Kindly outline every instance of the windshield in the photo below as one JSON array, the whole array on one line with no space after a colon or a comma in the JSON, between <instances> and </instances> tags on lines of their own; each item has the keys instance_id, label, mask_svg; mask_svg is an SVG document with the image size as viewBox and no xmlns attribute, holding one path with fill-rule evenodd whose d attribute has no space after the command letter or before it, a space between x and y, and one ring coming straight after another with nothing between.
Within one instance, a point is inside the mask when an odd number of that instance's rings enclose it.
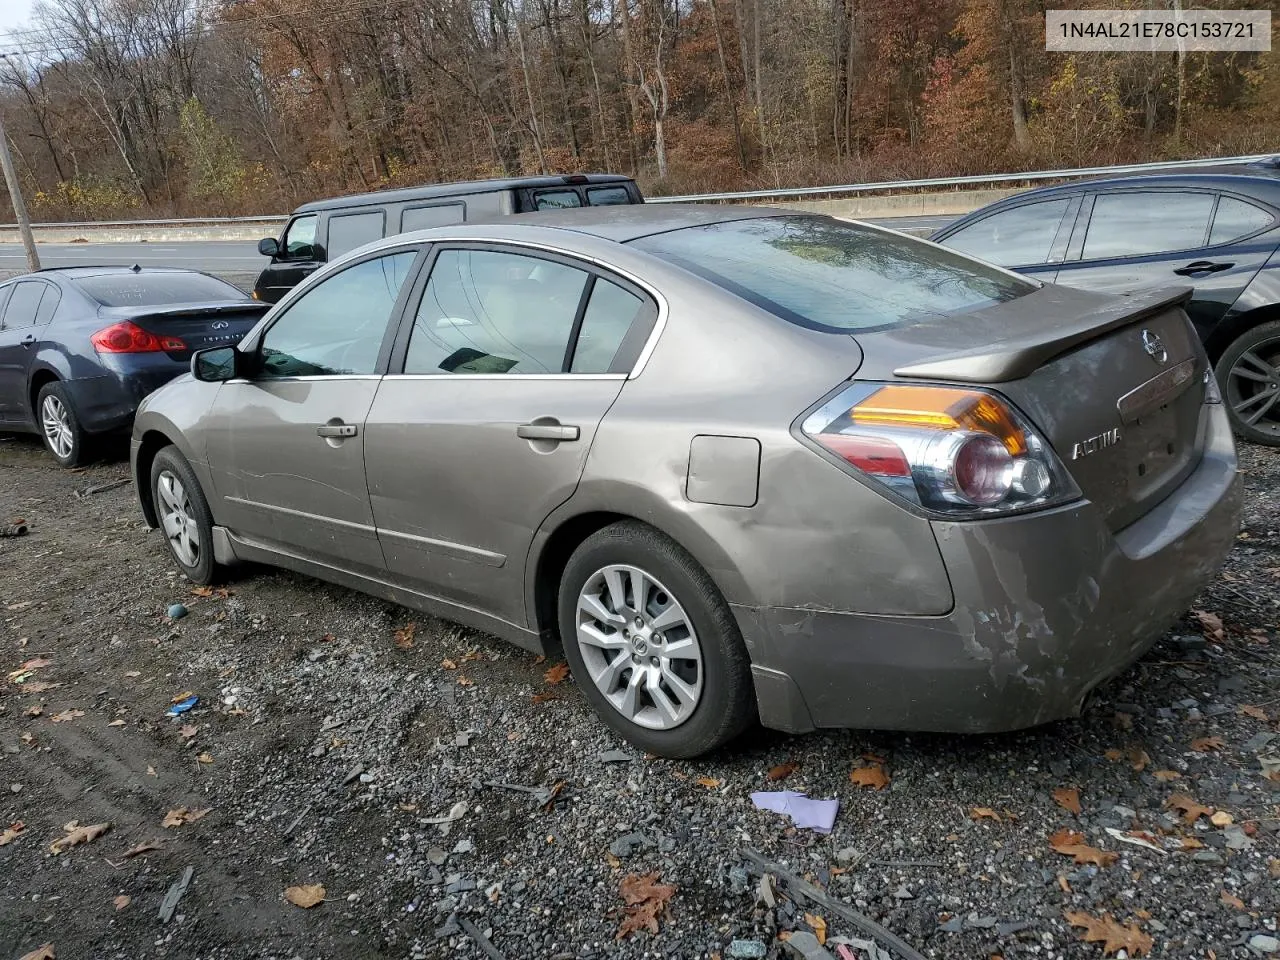
<instances>
[{"instance_id":1,"label":"windshield","mask_svg":"<svg viewBox=\"0 0 1280 960\"><path fill-rule=\"evenodd\" d=\"M155 306L189 303L244 300L249 299L239 289L225 282L204 274L183 272L163 273L130 273L106 274L78 279L77 283L85 293L105 307Z\"/></svg>"},{"instance_id":2,"label":"windshield","mask_svg":"<svg viewBox=\"0 0 1280 960\"><path fill-rule=\"evenodd\" d=\"M676 230L635 240L634 245L673 262L790 322L816 329L840 333L888 328L927 316L947 315L1013 299L1037 289L1035 284L933 245L866 226L817 216L786 216L731 221Z\"/></svg>"}]
</instances>

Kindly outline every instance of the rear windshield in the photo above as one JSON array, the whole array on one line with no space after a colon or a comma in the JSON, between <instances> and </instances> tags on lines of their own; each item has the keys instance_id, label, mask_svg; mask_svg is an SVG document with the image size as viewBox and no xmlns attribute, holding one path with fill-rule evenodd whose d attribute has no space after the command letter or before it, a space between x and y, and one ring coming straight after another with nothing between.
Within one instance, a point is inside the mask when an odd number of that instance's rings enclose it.
<instances>
[{"instance_id":1,"label":"rear windshield","mask_svg":"<svg viewBox=\"0 0 1280 960\"><path fill-rule=\"evenodd\" d=\"M634 245L673 262L792 323L830 332L868 331L902 325L914 319L947 315L1013 299L1037 289L1035 284L958 255L940 247L860 225L823 217L794 216L740 220L684 228L635 240Z\"/></svg>"},{"instance_id":2,"label":"rear windshield","mask_svg":"<svg viewBox=\"0 0 1280 960\"><path fill-rule=\"evenodd\" d=\"M210 276L194 273L113 273L77 279L77 283L81 290L104 307L155 306L176 304L247 299L246 295L236 287Z\"/></svg>"}]
</instances>

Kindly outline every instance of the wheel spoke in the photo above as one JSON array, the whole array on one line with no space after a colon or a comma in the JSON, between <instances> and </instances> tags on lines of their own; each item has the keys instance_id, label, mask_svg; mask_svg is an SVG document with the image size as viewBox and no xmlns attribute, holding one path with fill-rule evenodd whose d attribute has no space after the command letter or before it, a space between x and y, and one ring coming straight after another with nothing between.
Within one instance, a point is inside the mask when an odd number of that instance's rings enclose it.
<instances>
[{"instance_id":1,"label":"wheel spoke","mask_svg":"<svg viewBox=\"0 0 1280 960\"><path fill-rule=\"evenodd\" d=\"M1232 371L1235 375L1253 379L1274 382L1280 378L1280 370L1250 349L1241 355ZM1254 369L1251 371L1246 369L1246 364Z\"/></svg>"},{"instance_id":2,"label":"wheel spoke","mask_svg":"<svg viewBox=\"0 0 1280 960\"><path fill-rule=\"evenodd\" d=\"M612 693L617 686L622 674L630 663L630 658L626 652L621 652L611 661L606 660L604 666L598 671L591 674L593 681L599 689L607 694Z\"/></svg>"},{"instance_id":3,"label":"wheel spoke","mask_svg":"<svg viewBox=\"0 0 1280 960\"><path fill-rule=\"evenodd\" d=\"M643 671L635 668L631 673L626 687L615 694L612 698L616 708L628 718L634 720L639 710L639 697L643 682Z\"/></svg>"},{"instance_id":4,"label":"wheel spoke","mask_svg":"<svg viewBox=\"0 0 1280 960\"><path fill-rule=\"evenodd\" d=\"M692 636L670 642L661 648L662 655L668 659L679 660L690 660L700 662L700 648Z\"/></svg>"},{"instance_id":5,"label":"wheel spoke","mask_svg":"<svg viewBox=\"0 0 1280 960\"><path fill-rule=\"evenodd\" d=\"M647 607L650 583L648 577L641 571L637 569L632 569L629 574L630 578L632 597L632 608L643 616Z\"/></svg>"},{"instance_id":6,"label":"wheel spoke","mask_svg":"<svg viewBox=\"0 0 1280 960\"><path fill-rule=\"evenodd\" d=\"M183 532L183 525L181 519L174 513L162 512L161 520L163 529L167 537L171 539L178 537Z\"/></svg>"},{"instance_id":7,"label":"wheel spoke","mask_svg":"<svg viewBox=\"0 0 1280 960\"><path fill-rule=\"evenodd\" d=\"M650 625L654 631L665 631L686 622L685 616L681 607L673 601L654 618Z\"/></svg>"},{"instance_id":8,"label":"wheel spoke","mask_svg":"<svg viewBox=\"0 0 1280 960\"><path fill-rule=\"evenodd\" d=\"M601 624L620 626L626 622L626 618L619 613L609 611L598 594L583 595L579 602L579 609Z\"/></svg>"},{"instance_id":9,"label":"wheel spoke","mask_svg":"<svg viewBox=\"0 0 1280 960\"><path fill-rule=\"evenodd\" d=\"M1233 409L1237 412L1240 413L1261 401L1272 399L1276 396L1278 390L1265 390L1254 394L1239 403L1233 405Z\"/></svg>"},{"instance_id":10,"label":"wheel spoke","mask_svg":"<svg viewBox=\"0 0 1280 960\"><path fill-rule=\"evenodd\" d=\"M181 504L174 490L175 481L171 474L166 473L162 473L159 479L158 485L158 491L167 506L175 513L181 509Z\"/></svg>"},{"instance_id":11,"label":"wheel spoke","mask_svg":"<svg viewBox=\"0 0 1280 960\"><path fill-rule=\"evenodd\" d=\"M627 607L625 586L622 579L622 571L617 568L609 568L604 573L604 577L608 590L610 600L616 610L620 612Z\"/></svg>"},{"instance_id":12,"label":"wheel spoke","mask_svg":"<svg viewBox=\"0 0 1280 960\"><path fill-rule=\"evenodd\" d=\"M1246 419L1246 423L1250 425L1254 425L1272 409L1280 398L1280 392L1272 392L1264 405L1251 413Z\"/></svg>"},{"instance_id":13,"label":"wheel spoke","mask_svg":"<svg viewBox=\"0 0 1280 960\"><path fill-rule=\"evenodd\" d=\"M662 679L674 692L684 707L691 707L696 703L698 692L694 687L690 685L672 670L669 663L660 661L659 671Z\"/></svg>"},{"instance_id":14,"label":"wheel spoke","mask_svg":"<svg viewBox=\"0 0 1280 960\"><path fill-rule=\"evenodd\" d=\"M674 703L660 684L660 679L655 673L650 673L647 680L646 688L657 709L670 724L678 720L681 712L680 707Z\"/></svg>"},{"instance_id":15,"label":"wheel spoke","mask_svg":"<svg viewBox=\"0 0 1280 960\"><path fill-rule=\"evenodd\" d=\"M617 633L608 634L601 630L593 624L581 624L578 629L579 639L593 647L608 650L626 648L626 641L622 635Z\"/></svg>"}]
</instances>

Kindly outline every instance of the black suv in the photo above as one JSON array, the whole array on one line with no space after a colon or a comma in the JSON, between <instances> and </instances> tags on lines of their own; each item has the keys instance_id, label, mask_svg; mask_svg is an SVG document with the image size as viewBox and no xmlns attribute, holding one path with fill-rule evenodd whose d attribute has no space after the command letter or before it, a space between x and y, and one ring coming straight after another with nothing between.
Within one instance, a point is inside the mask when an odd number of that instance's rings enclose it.
<instances>
[{"instance_id":1,"label":"black suv","mask_svg":"<svg viewBox=\"0 0 1280 960\"><path fill-rule=\"evenodd\" d=\"M280 238L265 238L258 243L259 253L272 259L257 279L252 297L273 304L319 266L355 248L390 235L454 223L541 210L593 206L637 204L644 200L633 179L618 174L562 175L457 182L369 193L312 202L295 209Z\"/></svg>"},{"instance_id":2,"label":"black suv","mask_svg":"<svg viewBox=\"0 0 1280 960\"><path fill-rule=\"evenodd\" d=\"M1194 285L1193 299L1186 307L1211 359L1236 432L1246 440L1280 447L1280 178L1271 165L1230 172L1148 175L1083 181L1028 191L975 211L935 233L931 240L1045 281L1097 291L1125 291L1148 285L1182 282Z\"/></svg>"}]
</instances>

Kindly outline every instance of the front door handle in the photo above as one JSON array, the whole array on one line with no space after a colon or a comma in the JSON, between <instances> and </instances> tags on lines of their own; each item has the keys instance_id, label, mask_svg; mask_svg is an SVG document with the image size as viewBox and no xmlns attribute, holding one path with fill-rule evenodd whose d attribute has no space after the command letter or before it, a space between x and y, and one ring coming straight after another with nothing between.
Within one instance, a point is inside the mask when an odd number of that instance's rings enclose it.
<instances>
[{"instance_id":1,"label":"front door handle","mask_svg":"<svg viewBox=\"0 0 1280 960\"><path fill-rule=\"evenodd\" d=\"M1176 275L1191 276L1198 274L1220 272L1234 267L1234 262L1217 262L1202 260L1190 263L1183 267L1172 270Z\"/></svg>"},{"instance_id":2,"label":"front door handle","mask_svg":"<svg viewBox=\"0 0 1280 960\"><path fill-rule=\"evenodd\" d=\"M358 432L358 426L354 424L336 423L332 423L319 426L316 432L318 437L325 438L348 438L357 436Z\"/></svg>"},{"instance_id":3,"label":"front door handle","mask_svg":"<svg viewBox=\"0 0 1280 960\"><path fill-rule=\"evenodd\" d=\"M20 342L23 347L30 347L36 343L36 338L31 334L27 334Z\"/></svg>"},{"instance_id":4,"label":"front door handle","mask_svg":"<svg viewBox=\"0 0 1280 960\"><path fill-rule=\"evenodd\" d=\"M580 435L580 428L575 425L564 425L557 422L533 422L520 425L516 429L517 436L528 440L545 440L565 442L578 440Z\"/></svg>"}]
</instances>

